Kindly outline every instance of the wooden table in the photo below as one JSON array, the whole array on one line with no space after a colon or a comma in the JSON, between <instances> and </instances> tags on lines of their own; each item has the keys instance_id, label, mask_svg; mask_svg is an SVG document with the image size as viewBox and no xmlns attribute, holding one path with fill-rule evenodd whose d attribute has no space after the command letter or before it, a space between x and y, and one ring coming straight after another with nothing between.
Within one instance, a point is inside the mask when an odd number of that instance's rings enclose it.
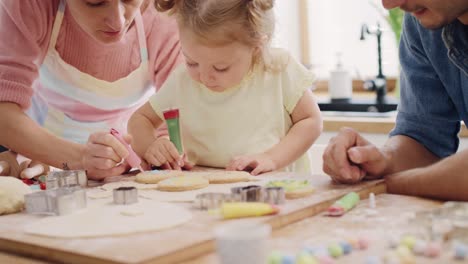
<instances>
[{"instance_id":1,"label":"wooden table","mask_svg":"<svg viewBox=\"0 0 468 264\"><path fill-rule=\"evenodd\" d=\"M214 251L213 228L226 221L216 219L204 212L192 208L190 204L185 204L194 214L193 221L173 229L118 237L107 237L87 239L62 239L43 237L25 234L22 230L25 225L39 218L24 213L4 216L0 216L0 250L20 255L54 261L72 263L174 263L194 258ZM312 196L303 199L291 200L281 207L281 213L273 216L255 218L251 221L260 221L270 224L275 230L290 224L320 213L333 203L338 198L351 191L356 191L363 197L367 197L370 192L379 193L385 192L385 185L383 181L364 182L360 184L350 186L336 185L332 184L328 176L324 175L314 175L310 176L277 173L272 176L284 177L288 175L297 178L309 178L317 190ZM7 254L1 257L9 257Z\"/></svg>"},{"instance_id":2,"label":"wooden table","mask_svg":"<svg viewBox=\"0 0 468 264\"><path fill-rule=\"evenodd\" d=\"M306 246L315 246L326 245L331 242L350 237L356 237L364 235L371 239L371 244L368 250L358 250L337 259L335 263L365 263L365 259L369 256L383 256L390 251L387 243L388 233L420 233L424 230L419 223L407 222L415 212L436 208L440 206L442 202L413 197L385 194L376 195L378 215L370 217L365 214L368 207L368 200L361 201L357 207L340 218L330 218L322 213L287 226L281 229L274 231L268 243L270 250L280 251L289 254L296 254ZM457 261L453 259L450 243L445 243L443 254L438 258L432 259L420 256L416 256L416 263L467 263L467 261ZM211 253L183 263L188 264L202 263L209 264L220 263L215 253Z\"/></svg>"}]
</instances>

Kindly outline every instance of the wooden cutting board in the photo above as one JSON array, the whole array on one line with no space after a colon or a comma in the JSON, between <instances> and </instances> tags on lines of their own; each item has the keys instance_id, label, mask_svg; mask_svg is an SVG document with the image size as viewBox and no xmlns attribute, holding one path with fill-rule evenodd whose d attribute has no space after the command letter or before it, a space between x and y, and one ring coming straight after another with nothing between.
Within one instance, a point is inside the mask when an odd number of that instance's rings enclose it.
<instances>
[{"instance_id":1,"label":"wooden cutting board","mask_svg":"<svg viewBox=\"0 0 468 264\"><path fill-rule=\"evenodd\" d=\"M60 239L30 235L23 232L23 227L32 221L37 221L40 217L23 213L0 217L0 250L17 254L55 261L71 263L173 263L190 259L197 256L214 251L213 231L214 227L225 222L207 214L206 212L195 209L188 202L181 205L190 209L194 216L191 222L172 229L117 237L107 237L83 239ZM288 200L286 204L282 205L280 214L266 217L251 218L251 221L257 221L266 222L276 229L311 216L323 211L336 200L350 191L357 191L363 199L371 192L383 194L386 190L383 180L371 181L353 185L333 185L327 175L314 175L310 176L287 173L273 173L267 177L283 177L306 178L310 180L317 189L313 195L306 198L294 200Z\"/></svg>"}]
</instances>

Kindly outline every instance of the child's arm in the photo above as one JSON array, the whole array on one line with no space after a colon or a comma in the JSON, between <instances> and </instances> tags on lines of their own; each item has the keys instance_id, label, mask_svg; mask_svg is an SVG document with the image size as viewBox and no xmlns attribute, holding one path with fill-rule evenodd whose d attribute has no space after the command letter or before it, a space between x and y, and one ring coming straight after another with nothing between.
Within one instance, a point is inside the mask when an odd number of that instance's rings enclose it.
<instances>
[{"instance_id":1,"label":"child's arm","mask_svg":"<svg viewBox=\"0 0 468 264\"><path fill-rule=\"evenodd\" d=\"M157 128L163 124L163 120L155 113L149 102L147 102L134 113L131 117L128 124L128 131L131 136L132 134L132 146L136 153L150 164L157 166L165 166L169 165L169 168L180 170L180 166L184 165L173 143L166 137L158 137L155 133L155 128Z\"/></svg>"},{"instance_id":2,"label":"child's arm","mask_svg":"<svg viewBox=\"0 0 468 264\"><path fill-rule=\"evenodd\" d=\"M247 168L253 168L252 174L257 175L261 173L276 170L285 167L297 159L310 148L313 143L318 137L322 130L322 120L319 108L310 90L306 90L296 105L291 115L293 125L285 136L280 142L264 153L256 155L246 156L241 156L233 159L226 169L231 170L243 170Z\"/></svg>"}]
</instances>

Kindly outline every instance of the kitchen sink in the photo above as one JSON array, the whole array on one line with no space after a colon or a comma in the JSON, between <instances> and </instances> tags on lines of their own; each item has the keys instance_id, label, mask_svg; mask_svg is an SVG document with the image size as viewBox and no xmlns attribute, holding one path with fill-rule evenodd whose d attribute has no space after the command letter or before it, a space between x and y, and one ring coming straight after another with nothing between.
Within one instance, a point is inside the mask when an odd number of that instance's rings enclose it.
<instances>
[{"instance_id":1,"label":"kitchen sink","mask_svg":"<svg viewBox=\"0 0 468 264\"><path fill-rule=\"evenodd\" d=\"M386 97L384 102L378 102L374 99L356 98L345 100L332 100L328 99L322 100L318 100L319 107L322 112L332 111L339 112L357 112L380 113L384 113L389 112L396 111L398 105L398 101L392 98Z\"/></svg>"}]
</instances>

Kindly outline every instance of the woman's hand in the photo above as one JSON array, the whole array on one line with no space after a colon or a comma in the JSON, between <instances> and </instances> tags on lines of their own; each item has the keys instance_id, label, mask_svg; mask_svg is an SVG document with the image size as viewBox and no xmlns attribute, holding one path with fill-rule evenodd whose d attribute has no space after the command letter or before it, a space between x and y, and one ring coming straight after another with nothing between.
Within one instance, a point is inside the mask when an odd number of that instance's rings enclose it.
<instances>
[{"instance_id":1,"label":"woman's hand","mask_svg":"<svg viewBox=\"0 0 468 264\"><path fill-rule=\"evenodd\" d=\"M166 137L159 137L149 146L144 155L144 159L149 163L155 166L164 168L165 169L181 170L182 168L186 169L190 169L194 166L187 159L185 153L183 156L179 155L177 149L173 143Z\"/></svg>"},{"instance_id":2,"label":"woman's hand","mask_svg":"<svg viewBox=\"0 0 468 264\"><path fill-rule=\"evenodd\" d=\"M233 158L230 162L226 168L226 170L240 171L247 170L251 170L251 175L259 175L259 174L273 171L277 169L277 167L275 163L267 154L263 153L262 154L248 155L238 156Z\"/></svg>"},{"instance_id":3,"label":"woman's hand","mask_svg":"<svg viewBox=\"0 0 468 264\"><path fill-rule=\"evenodd\" d=\"M109 176L121 175L130 169L130 167L124 160L129 154L125 146L121 143L113 136L107 132L98 132L90 135L82 153L82 164L87 173L88 178L94 180L101 180ZM131 140L130 136L124 134L124 139L130 144Z\"/></svg>"}]
</instances>

